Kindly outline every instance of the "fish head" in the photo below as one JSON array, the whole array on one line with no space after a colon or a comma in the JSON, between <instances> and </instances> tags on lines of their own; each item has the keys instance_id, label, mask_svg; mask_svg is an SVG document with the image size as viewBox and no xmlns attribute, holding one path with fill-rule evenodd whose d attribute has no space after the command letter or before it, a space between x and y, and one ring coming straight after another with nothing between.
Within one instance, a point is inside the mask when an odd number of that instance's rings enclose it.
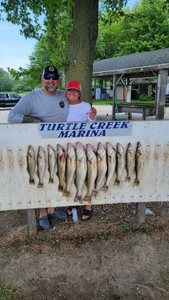
<instances>
[{"instance_id":1,"label":"fish head","mask_svg":"<svg viewBox=\"0 0 169 300\"><path fill-rule=\"evenodd\" d=\"M45 152L43 148L44 147L39 146L38 149L38 156L42 158L46 157L45 156Z\"/></svg>"},{"instance_id":2,"label":"fish head","mask_svg":"<svg viewBox=\"0 0 169 300\"><path fill-rule=\"evenodd\" d=\"M96 152L94 148L91 144L87 144L86 146L87 156L89 161L91 161L93 158Z\"/></svg>"},{"instance_id":3,"label":"fish head","mask_svg":"<svg viewBox=\"0 0 169 300\"><path fill-rule=\"evenodd\" d=\"M128 152L132 152L133 151L133 147L131 143L129 141L127 149Z\"/></svg>"},{"instance_id":4,"label":"fish head","mask_svg":"<svg viewBox=\"0 0 169 300\"><path fill-rule=\"evenodd\" d=\"M30 146L29 144L28 149L28 155L32 157L36 156L35 155L34 149L31 144Z\"/></svg>"},{"instance_id":5,"label":"fish head","mask_svg":"<svg viewBox=\"0 0 169 300\"><path fill-rule=\"evenodd\" d=\"M73 158L74 155L75 157L75 149L73 145L69 142L67 145L67 153L69 158Z\"/></svg>"},{"instance_id":6,"label":"fish head","mask_svg":"<svg viewBox=\"0 0 169 300\"><path fill-rule=\"evenodd\" d=\"M121 156L124 152L124 149L122 145L119 143L117 143L117 151Z\"/></svg>"},{"instance_id":7,"label":"fish head","mask_svg":"<svg viewBox=\"0 0 169 300\"><path fill-rule=\"evenodd\" d=\"M138 151L141 155L143 153L143 149L142 145L140 141L138 141L137 144L137 153Z\"/></svg>"},{"instance_id":8,"label":"fish head","mask_svg":"<svg viewBox=\"0 0 169 300\"><path fill-rule=\"evenodd\" d=\"M57 144L57 152L59 156L60 157L64 155L65 153L65 149L59 144Z\"/></svg>"},{"instance_id":9,"label":"fish head","mask_svg":"<svg viewBox=\"0 0 169 300\"><path fill-rule=\"evenodd\" d=\"M47 148L48 152L50 156L54 156L55 152L53 147L49 144L48 143Z\"/></svg>"},{"instance_id":10,"label":"fish head","mask_svg":"<svg viewBox=\"0 0 169 300\"><path fill-rule=\"evenodd\" d=\"M104 157L106 153L105 149L102 144L101 142L98 143L97 152L100 157Z\"/></svg>"},{"instance_id":11,"label":"fish head","mask_svg":"<svg viewBox=\"0 0 169 300\"><path fill-rule=\"evenodd\" d=\"M115 150L111 143L109 142L106 143L107 155L109 156L113 155L112 154Z\"/></svg>"},{"instance_id":12,"label":"fish head","mask_svg":"<svg viewBox=\"0 0 169 300\"><path fill-rule=\"evenodd\" d=\"M82 146L81 142L76 142L76 149L77 159L80 160L82 159L85 154L85 149L83 145Z\"/></svg>"}]
</instances>

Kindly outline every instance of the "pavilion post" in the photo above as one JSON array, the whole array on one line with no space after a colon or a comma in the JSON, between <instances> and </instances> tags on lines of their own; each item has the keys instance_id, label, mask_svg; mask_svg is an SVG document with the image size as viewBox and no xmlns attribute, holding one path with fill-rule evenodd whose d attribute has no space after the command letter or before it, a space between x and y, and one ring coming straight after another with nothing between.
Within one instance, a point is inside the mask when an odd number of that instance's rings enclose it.
<instances>
[{"instance_id":1,"label":"pavilion post","mask_svg":"<svg viewBox=\"0 0 169 300\"><path fill-rule=\"evenodd\" d=\"M115 120L115 107L116 93L116 88L115 90L116 82L116 76L114 73L113 78L113 91L112 106L112 120Z\"/></svg>"},{"instance_id":2,"label":"pavilion post","mask_svg":"<svg viewBox=\"0 0 169 300\"><path fill-rule=\"evenodd\" d=\"M168 75L168 70L163 69L158 72L158 77L157 92L156 109L156 119L164 119L164 111L166 95L166 90Z\"/></svg>"}]
</instances>

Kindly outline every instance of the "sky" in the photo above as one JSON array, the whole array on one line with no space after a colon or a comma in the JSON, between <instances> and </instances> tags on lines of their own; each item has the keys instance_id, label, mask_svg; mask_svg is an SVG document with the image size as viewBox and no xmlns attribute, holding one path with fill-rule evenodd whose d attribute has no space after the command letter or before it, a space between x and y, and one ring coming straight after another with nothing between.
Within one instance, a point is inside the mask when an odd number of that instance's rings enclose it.
<instances>
[{"instance_id":1,"label":"sky","mask_svg":"<svg viewBox=\"0 0 169 300\"><path fill-rule=\"evenodd\" d=\"M17 25L14 25L10 22L4 21L0 21L0 34L1 32L0 39L0 68L3 68L6 72L8 67L17 70L20 68L18 67L26 68L29 63L29 57L32 53L34 51L34 47L37 41L35 39L31 38L25 39L25 37L24 36L20 34L20 31L21 27ZM128 4L131 8L138 1L136 0L128 0Z\"/></svg>"}]
</instances>

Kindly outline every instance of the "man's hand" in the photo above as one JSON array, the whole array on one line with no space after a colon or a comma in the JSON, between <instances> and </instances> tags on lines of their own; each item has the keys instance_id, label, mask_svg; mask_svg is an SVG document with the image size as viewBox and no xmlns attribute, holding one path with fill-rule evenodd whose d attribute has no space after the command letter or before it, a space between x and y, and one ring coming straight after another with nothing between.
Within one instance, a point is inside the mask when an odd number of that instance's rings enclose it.
<instances>
[{"instance_id":1,"label":"man's hand","mask_svg":"<svg viewBox=\"0 0 169 300\"><path fill-rule=\"evenodd\" d=\"M23 118L22 123L41 123L44 121L39 118L31 116L26 116L26 114Z\"/></svg>"}]
</instances>

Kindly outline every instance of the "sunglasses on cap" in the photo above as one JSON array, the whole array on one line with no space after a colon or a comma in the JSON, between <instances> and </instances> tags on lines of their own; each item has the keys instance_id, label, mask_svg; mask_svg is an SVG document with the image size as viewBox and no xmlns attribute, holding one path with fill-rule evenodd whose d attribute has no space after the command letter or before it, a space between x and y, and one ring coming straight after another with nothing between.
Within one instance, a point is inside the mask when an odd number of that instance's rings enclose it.
<instances>
[{"instance_id":1,"label":"sunglasses on cap","mask_svg":"<svg viewBox=\"0 0 169 300\"><path fill-rule=\"evenodd\" d=\"M52 77L52 80L58 80L59 78L59 76L55 75L45 75L43 76L45 80L50 80Z\"/></svg>"}]
</instances>

